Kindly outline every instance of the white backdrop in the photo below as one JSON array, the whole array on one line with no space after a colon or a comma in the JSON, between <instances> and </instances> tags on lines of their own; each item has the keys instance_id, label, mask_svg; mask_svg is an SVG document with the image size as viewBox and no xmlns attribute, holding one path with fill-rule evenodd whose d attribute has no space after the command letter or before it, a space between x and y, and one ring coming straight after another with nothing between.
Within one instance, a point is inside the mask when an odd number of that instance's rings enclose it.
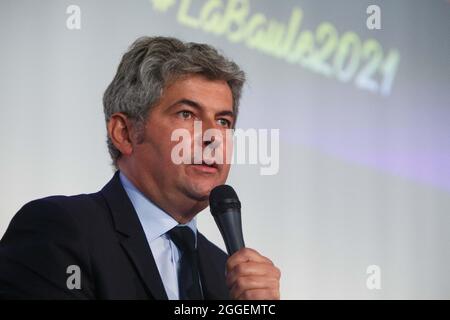
<instances>
[{"instance_id":1,"label":"white backdrop","mask_svg":"<svg viewBox=\"0 0 450 320\"><path fill-rule=\"evenodd\" d=\"M295 56L272 50L278 46L276 32L258 42L230 37L239 25L234 21L228 34L212 27L212 18L220 19L232 1L137 0L133 1L106 0L46 1L3 0L0 4L0 120L1 169L0 236L4 233L12 216L27 201L49 195L97 192L113 174L105 142L106 135L101 98L114 74L122 54L137 37L144 35L170 35L189 41L210 43L235 60L247 73L249 82L244 91L238 128L280 128L280 170L276 176L261 176L257 165L234 165L228 182L236 189L243 205L243 224L246 243L272 259L282 270L282 299L324 298L388 299L393 298L450 298L450 231L450 163L449 58L450 4L446 0L412 1L241 1L248 6L247 23L257 14L264 17L281 35L285 45L290 33L296 40L303 31L310 31L313 47L308 47L307 34L302 42L316 59L294 60ZM224 249L223 242L210 214L206 210L198 215L200 230ZM366 25L368 4L378 4L381 10L381 30L369 30ZM369 265L378 265L381 271L381 289L370 290L366 285ZM66 26L73 12L65 13L69 5L77 5L81 12L80 29L71 29ZM375 71L369 72L368 65L380 51L382 55ZM203 22L198 18L205 5L215 5ZM303 17L297 31L291 16L300 13ZM318 60L321 51L325 54L321 70ZM370 40L375 50L364 49ZM328 42L331 48L328 53L322 48ZM285 52L295 52L295 44ZM350 37L353 44L344 44ZM183 17L183 5L188 9Z\"/></svg>"}]
</instances>

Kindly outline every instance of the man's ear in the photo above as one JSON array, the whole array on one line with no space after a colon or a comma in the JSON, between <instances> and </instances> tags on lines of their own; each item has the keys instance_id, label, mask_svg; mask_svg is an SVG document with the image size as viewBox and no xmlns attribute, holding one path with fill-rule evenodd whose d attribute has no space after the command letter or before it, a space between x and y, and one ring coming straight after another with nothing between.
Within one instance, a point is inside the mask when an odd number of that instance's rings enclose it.
<instances>
[{"instance_id":1,"label":"man's ear","mask_svg":"<svg viewBox=\"0 0 450 320\"><path fill-rule=\"evenodd\" d=\"M107 126L108 134L112 142L116 148L120 151L122 155L131 155L133 150L132 137L132 131L131 122L125 114L119 112L112 115L109 121Z\"/></svg>"}]
</instances>

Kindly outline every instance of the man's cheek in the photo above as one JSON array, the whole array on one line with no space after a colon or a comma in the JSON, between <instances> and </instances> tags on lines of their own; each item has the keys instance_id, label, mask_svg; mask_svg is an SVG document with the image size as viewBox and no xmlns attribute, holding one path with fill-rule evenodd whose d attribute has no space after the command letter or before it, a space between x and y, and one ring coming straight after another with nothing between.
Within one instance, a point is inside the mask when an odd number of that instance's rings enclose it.
<instances>
[{"instance_id":1,"label":"man's cheek","mask_svg":"<svg viewBox=\"0 0 450 320\"><path fill-rule=\"evenodd\" d=\"M224 164L221 169L220 176L221 174L222 183L226 183L225 182L228 176L230 169L230 164Z\"/></svg>"},{"instance_id":2,"label":"man's cheek","mask_svg":"<svg viewBox=\"0 0 450 320\"><path fill-rule=\"evenodd\" d=\"M224 137L225 137L223 144L224 160L225 158L224 163L230 166L232 160L233 154L234 143L233 140L233 134L232 130L226 130Z\"/></svg>"}]
</instances>

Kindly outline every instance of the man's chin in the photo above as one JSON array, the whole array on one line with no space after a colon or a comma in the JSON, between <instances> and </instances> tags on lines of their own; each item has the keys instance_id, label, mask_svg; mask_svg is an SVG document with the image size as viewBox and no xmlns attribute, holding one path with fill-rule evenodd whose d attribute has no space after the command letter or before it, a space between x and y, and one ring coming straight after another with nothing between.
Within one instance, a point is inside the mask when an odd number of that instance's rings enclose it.
<instances>
[{"instance_id":1,"label":"man's chin","mask_svg":"<svg viewBox=\"0 0 450 320\"><path fill-rule=\"evenodd\" d=\"M207 183L198 183L190 186L188 193L189 197L196 200L200 202L207 201L209 200L209 195L212 189L221 183L213 183L209 182Z\"/></svg>"}]
</instances>

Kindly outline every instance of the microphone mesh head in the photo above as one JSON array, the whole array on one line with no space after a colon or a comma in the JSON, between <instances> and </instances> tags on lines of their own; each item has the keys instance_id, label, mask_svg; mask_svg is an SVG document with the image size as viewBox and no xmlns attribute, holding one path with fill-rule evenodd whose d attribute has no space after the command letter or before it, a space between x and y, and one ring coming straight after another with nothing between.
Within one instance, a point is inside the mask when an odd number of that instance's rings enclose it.
<instances>
[{"instance_id":1,"label":"microphone mesh head","mask_svg":"<svg viewBox=\"0 0 450 320\"><path fill-rule=\"evenodd\" d=\"M238 197L235 191L231 186L227 185L219 185L214 188L210 193L210 195L209 199L215 201L226 198L234 198L238 199Z\"/></svg>"},{"instance_id":2,"label":"microphone mesh head","mask_svg":"<svg viewBox=\"0 0 450 320\"><path fill-rule=\"evenodd\" d=\"M238 197L236 193L232 187L228 185L220 185L211 190L209 198L211 214L215 215L219 214L229 209L236 209L240 210L241 204Z\"/></svg>"}]
</instances>

